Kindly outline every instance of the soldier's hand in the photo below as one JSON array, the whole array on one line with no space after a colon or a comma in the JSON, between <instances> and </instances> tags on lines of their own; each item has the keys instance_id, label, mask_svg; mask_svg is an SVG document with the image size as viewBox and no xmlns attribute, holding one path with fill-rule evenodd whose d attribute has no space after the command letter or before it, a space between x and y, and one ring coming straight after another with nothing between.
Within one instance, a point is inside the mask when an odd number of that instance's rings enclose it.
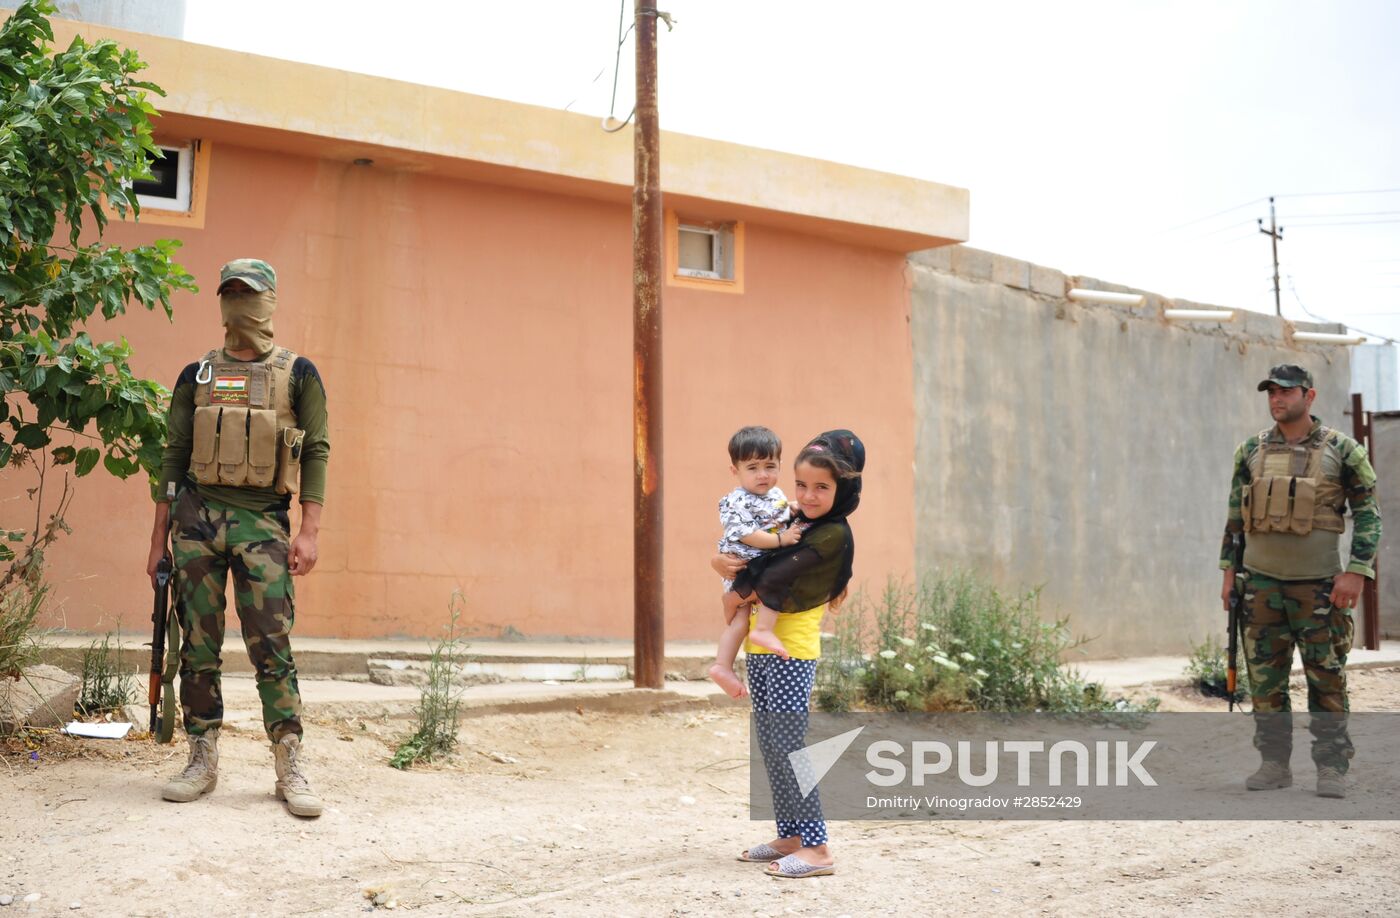
<instances>
[{"instance_id":1,"label":"soldier's hand","mask_svg":"<svg viewBox=\"0 0 1400 918\"><path fill-rule=\"evenodd\" d=\"M1230 607L1231 594L1233 590L1235 575L1234 568L1229 568L1224 571L1224 580L1221 593L1222 603L1224 610L1228 612Z\"/></svg>"},{"instance_id":2,"label":"soldier's hand","mask_svg":"<svg viewBox=\"0 0 1400 918\"><path fill-rule=\"evenodd\" d=\"M148 562L146 570L153 590L158 588L156 577L157 566L162 559L166 554L165 544L152 544L148 558Z\"/></svg>"},{"instance_id":3,"label":"soldier's hand","mask_svg":"<svg viewBox=\"0 0 1400 918\"><path fill-rule=\"evenodd\" d=\"M310 572L314 567L318 558L317 542L315 537L304 533L299 533L291 543L289 558L289 572L294 576L302 576Z\"/></svg>"},{"instance_id":4,"label":"soldier's hand","mask_svg":"<svg viewBox=\"0 0 1400 918\"><path fill-rule=\"evenodd\" d=\"M1363 575L1352 572L1344 572L1335 578L1333 589L1330 596L1330 602L1335 608L1350 609L1355 607L1364 583Z\"/></svg>"}]
</instances>

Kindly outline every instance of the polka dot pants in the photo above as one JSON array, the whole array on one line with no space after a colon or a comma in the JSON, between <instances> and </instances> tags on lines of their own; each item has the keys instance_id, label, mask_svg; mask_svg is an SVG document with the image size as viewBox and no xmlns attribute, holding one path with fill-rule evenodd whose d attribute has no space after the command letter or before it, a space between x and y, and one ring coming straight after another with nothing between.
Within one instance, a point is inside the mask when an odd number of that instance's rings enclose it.
<instances>
[{"instance_id":1,"label":"polka dot pants","mask_svg":"<svg viewBox=\"0 0 1400 918\"><path fill-rule=\"evenodd\" d=\"M773 654L749 654L745 659L757 733L776 810L780 813L799 814L813 818L777 819L777 835L781 838L801 836L804 848L825 845L828 839L825 821L821 816L819 791L814 788L807 798L802 797L787 754L804 746L817 660L790 659L784 660ZM788 714L788 717L763 717L768 713Z\"/></svg>"}]
</instances>

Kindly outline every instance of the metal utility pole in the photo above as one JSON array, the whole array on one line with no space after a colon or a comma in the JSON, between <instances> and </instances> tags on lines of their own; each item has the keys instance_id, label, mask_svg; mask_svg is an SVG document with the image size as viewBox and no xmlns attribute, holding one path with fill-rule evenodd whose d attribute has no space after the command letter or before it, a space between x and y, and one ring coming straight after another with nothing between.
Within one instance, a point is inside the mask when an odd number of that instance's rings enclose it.
<instances>
[{"instance_id":1,"label":"metal utility pole","mask_svg":"<svg viewBox=\"0 0 1400 918\"><path fill-rule=\"evenodd\" d=\"M1270 207L1270 226L1268 230L1263 229L1262 218L1257 218L1260 232L1270 236L1272 241L1273 263L1273 283L1276 311L1276 315L1281 317L1281 307L1278 250L1278 242L1282 239L1283 228L1276 225L1275 210L1275 199L1271 195L1269 199Z\"/></svg>"},{"instance_id":2,"label":"metal utility pole","mask_svg":"<svg viewBox=\"0 0 1400 918\"><path fill-rule=\"evenodd\" d=\"M663 534L662 471L663 446L662 413L661 289L663 216L660 183L660 153L656 74L657 10L645 0L635 0L636 101L634 143L633 233L634 433L634 686L661 689L664 677Z\"/></svg>"}]
</instances>

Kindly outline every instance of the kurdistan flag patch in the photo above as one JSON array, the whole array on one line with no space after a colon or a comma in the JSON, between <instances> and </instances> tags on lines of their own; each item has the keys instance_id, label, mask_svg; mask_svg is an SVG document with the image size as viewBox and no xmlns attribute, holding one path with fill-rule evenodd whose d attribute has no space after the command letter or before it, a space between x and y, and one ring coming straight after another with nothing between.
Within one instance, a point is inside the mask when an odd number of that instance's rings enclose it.
<instances>
[{"instance_id":1,"label":"kurdistan flag patch","mask_svg":"<svg viewBox=\"0 0 1400 918\"><path fill-rule=\"evenodd\" d=\"M230 404L246 404L248 400L248 376L219 376L214 379L211 401L215 403Z\"/></svg>"}]
</instances>

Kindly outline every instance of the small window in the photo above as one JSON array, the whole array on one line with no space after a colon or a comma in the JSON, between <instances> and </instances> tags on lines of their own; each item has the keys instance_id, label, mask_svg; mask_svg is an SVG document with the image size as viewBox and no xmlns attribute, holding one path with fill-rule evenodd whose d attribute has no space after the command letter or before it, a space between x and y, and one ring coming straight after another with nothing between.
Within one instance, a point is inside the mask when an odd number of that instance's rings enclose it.
<instances>
[{"instance_id":1,"label":"small window","mask_svg":"<svg viewBox=\"0 0 1400 918\"><path fill-rule=\"evenodd\" d=\"M188 213L191 209L191 191L193 184L194 150L191 144L180 146L159 146L163 156L155 157L148 154L150 170L153 178L149 180L138 180L132 184L141 208Z\"/></svg>"},{"instance_id":2,"label":"small window","mask_svg":"<svg viewBox=\"0 0 1400 918\"><path fill-rule=\"evenodd\" d=\"M730 294L743 294L745 267L745 223L741 221L714 221L702 219L693 214L688 217L667 209L665 216L666 241L664 247L667 285Z\"/></svg>"},{"instance_id":3,"label":"small window","mask_svg":"<svg viewBox=\"0 0 1400 918\"><path fill-rule=\"evenodd\" d=\"M678 228L677 241L677 274L681 276L725 280L734 280L733 243L733 224L697 225L680 224Z\"/></svg>"}]
</instances>

